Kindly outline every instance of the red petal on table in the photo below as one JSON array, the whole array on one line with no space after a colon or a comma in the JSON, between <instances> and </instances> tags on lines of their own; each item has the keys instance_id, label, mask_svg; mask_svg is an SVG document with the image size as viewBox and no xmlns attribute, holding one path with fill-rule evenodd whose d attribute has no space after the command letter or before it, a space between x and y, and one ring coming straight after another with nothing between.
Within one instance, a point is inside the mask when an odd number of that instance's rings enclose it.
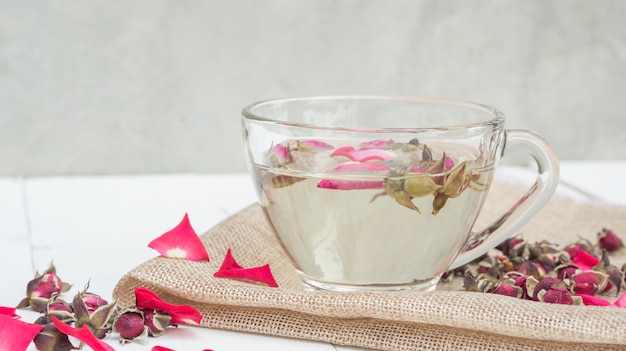
<instances>
[{"instance_id":1,"label":"red petal on table","mask_svg":"<svg viewBox=\"0 0 626 351\"><path fill-rule=\"evenodd\" d=\"M160 346L155 346L153 347L152 347L151 351L176 351L174 350L166 347Z\"/></svg>"},{"instance_id":2,"label":"red petal on table","mask_svg":"<svg viewBox=\"0 0 626 351\"><path fill-rule=\"evenodd\" d=\"M370 189L380 189L384 187L384 186L382 181L360 181L338 180L331 180L325 179L320 181L317 185L318 188L332 189L341 190L347 190Z\"/></svg>"},{"instance_id":3,"label":"red petal on table","mask_svg":"<svg viewBox=\"0 0 626 351\"><path fill-rule=\"evenodd\" d=\"M85 324L80 328L75 328L68 325L60 321L60 320L53 316L52 319L54 326L62 333L74 337L78 339L91 348L95 351L116 351L113 347L103 341L99 339L92 333L87 324Z\"/></svg>"},{"instance_id":4,"label":"red petal on table","mask_svg":"<svg viewBox=\"0 0 626 351\"><path fill-rule=\"evenodd\" d=\"M191 225L187 213L181 222L174 228L158 237L149 243L148 247L156 250L163 256L171 258L180 258L195 261L210 260L206 249Z\"/></svg>"},{"instance_id":5,"label":"red petal on table","mask_svg":"<svg viewBox=\"0 0 626 351\"><path fill-rule=\"evenodd\" d=\"M572 263L583 271L591 270L595 266L600 262L599 259L594 256L583 250L580 250L576 256L572 259Z\"/></svg>"},{"instance_id":6,"label":"red petal on table","mask_svg":"<svg viewBox=\"0 0 626 351\"><path fill-rule=\"evenodd\" d=\"M147 288L143 287L135 289L136 303L137 308L142 309L153 309L170 315L172 324L185 324L198 325L202 319L203 316L197 310L190 306L184 305L176 305L165 302L153 292Z\"/></svg>"},{"instance_id":7,"label":"red petal on table","mask_svg":"<svg viewBox=\"0 0 626 351\"><path fill-rule=\"evenodd\" d=\"M11 307L0 306L0 315L4 315L15 319L19 319L21 317L15 313L17 308Z\"/></svg>"},{"instance_id":8,"label":"red petal on table","mask_svg":"<svg viewBox=\"0 0 626 351\"><path fill-rule=\"evenodd\" d=\"M250 268L242 268L234 259L229 248L223 263L218 271L214 273L214 276L220 278L228 278L271 287L279 287L273 276L270 269L269 264L260 267Z\"/></svg>"},{"instance_id":9,"label":"red petal on table","mask_svg":"<svg viewBox=\"0 0 626 351\"><path fill-rule=\"evenodd\" d=\"M5 350L17 351L26 350L38 333L42 330L44 326L35 324L27 323L8 315L0 314L0 349Z\"/></svg>"}]
</instances>

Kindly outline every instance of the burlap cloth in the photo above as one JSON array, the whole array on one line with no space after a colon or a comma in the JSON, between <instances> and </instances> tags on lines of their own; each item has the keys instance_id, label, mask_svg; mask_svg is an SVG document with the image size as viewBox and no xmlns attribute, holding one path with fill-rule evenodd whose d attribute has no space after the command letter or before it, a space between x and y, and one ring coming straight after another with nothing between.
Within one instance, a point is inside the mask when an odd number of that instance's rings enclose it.
<instances>
[{"instance_id":1,"label":"burlap cloth","mask_svg":"<svg viewBox=\"0 0 626 351\"><path fill-rule=\"evenodd\" d=\"M133 289L139 286L149 287L166 301L194 306L204 315L201 326L312 340L384 350L626 350L626 308L554 305L489 294L462 291L460 278L450 283L440 283L436 292L372 292L344 293L306 290L294 272L292 263L276 240L259 205L251 205L201 235L211 257L211 262L196 262L158 257L145 262L128 273L120 280L113 294L122 306L134 304ZM520 232L529 241L545 239L561 244L571 243L580 236L595 240L596 233L604 226L626 235L626 207L554 197ZM235 258L243 267L253 267L269 263L280 288L273 288L213 277L229 247ZM496 182L493 186L479 222L486 223L518 199L523 189L511 183ZM620 267L625 260L624 253L612 257L612 262Z\"/></svg>"}]
</instances>

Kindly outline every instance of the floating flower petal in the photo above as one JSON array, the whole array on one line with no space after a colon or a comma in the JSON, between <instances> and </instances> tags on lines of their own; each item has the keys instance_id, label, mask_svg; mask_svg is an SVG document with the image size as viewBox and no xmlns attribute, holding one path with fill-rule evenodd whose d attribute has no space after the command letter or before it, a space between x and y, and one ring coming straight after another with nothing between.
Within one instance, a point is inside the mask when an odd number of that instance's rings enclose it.
<instances>
[{"instance_id":1,"label":"floating flower petal","mask_svg":"<svg viewBox=\"0 0 626 351\"><path fill-rule=\"evenodd\" d=\"M374 160L381 160L385 161L394 159L397 155L394 153L389 151L378 149L367 148L359 149L355 149L350 146L346 146L338 148L331 153L331 156L343 156L348 158L353 161L364 162Z\"/></svg>"},{"instance_id":2,"label":"floating flower petal","mask_svg":"<svg viewBox=\"0 0 626 351\"><path fill-rule=\"evenodd\" d=\"M320 181L317 185L318 188L330 189L341 190L349 190L372 189L382 189L384 186L382 181L361 181L339 180L335 180L325 179Z\"/></svg>"},{"instance_id":3,"label":"floating flower petal","mask_svg":"<svg viewBox=\"0 0 626 351\"><path fill-rule=\"evenodd\" d=\"M197 310L190 306L184 305L176 305L165 302L153 292L147 288L143 287L135 289L136 305L140 310L151 309L163 312L170 315L172 324L185 324L198 325L202 319L202 315Z\"/></svg>"},{"instance_id":4,"label":"floating flower petal","mask_svg":"<svg viewBox=\"0 0 626 351\"><path fill-rule=\"evenodd\" d=\"M148 247L156 250L163 256L171 258L180 258L195 261L209 260L208 254L203 244L189 222L188 214L185 215L181 222L174 228L158 237L149 243Z\"/></svg>"},{"instance_id":5,"label":"floating flower petal","mask_svg":"<svg viewBox=\"0 0 626 351\"><path fill-rule=\"evenodd\" d=\"M273 276L270 269L269 264L259 267L245 269L236 262L233 257L230 249L228 249L223 263L218 271L214 273L214 277L229 278L256 284L265 285L271 287L279 287Z\"/></svg>"},{"instance_id":6,"label":"floating flower petal","mask_svg":"<svg viewBox=\"0 0 626 351\"><path fill-rule=\"evenodd\" d=\"M24 322L10 315L0 314L0 344L3 350L19 351L26 350L37 334L43 329L43 325L32 324Z\"/></svg>"},{"instance_id":7,"label":"floating flower petal","mask_svg":"<svg viewBox=\"0 0 626 351\"><path fill-rule=\"evenodd\" d=\"M385 165L374 163L344 163L331 170L333 172L357 171L369 171L367 172L376 171L389 171L393 169Z\"/></svg>"},{"instance_id":8,"label":"floating flower petal","mask_svg":"<svg viewBox=\"0 0 626 351\"><path fill-rule=\"evenodd\" d=\"M93 334L88 326L84 325L80 328L75 328L68 325L62 322L58 319L56 317L52 317L53 324L59 331L69 336L75 337L91 348L95 351L116 351L113 347L103 341L99 339Z\"/></svg>"}]
</instances>

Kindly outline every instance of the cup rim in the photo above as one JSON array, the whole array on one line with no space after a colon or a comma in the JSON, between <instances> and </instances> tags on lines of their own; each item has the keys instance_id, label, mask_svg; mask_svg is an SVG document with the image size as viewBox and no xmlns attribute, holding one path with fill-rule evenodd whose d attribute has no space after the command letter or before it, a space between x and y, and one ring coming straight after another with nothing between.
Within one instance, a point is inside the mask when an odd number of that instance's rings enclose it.
<instances>
[{"instance_id":1,"label":"cup rim","mask_svg":"<svg viewBox=\"0 0 626 351\"><path fill-rule=\"evenodd\" d=\"M492 118L479 122L450 125L443 127L447 130L457 130L480 127L502 125L504 121L504 115L500 110L488 105L460 99L402 95L370 95L349 94L345 95L321 95L299 96L266 99L255 102L246 106L242 110L242 115L245 119L254 120L259 122L311 129L365 131L390 132L403 131L420 131L436 129L441 129L432 127L398 128L359 128L340 126L320 125L316 124L284 121L277 119L262 116L253 112L253 109L264 105L271 104L299 101L346 100L379 100L437 104L442 105L465 107L485 112L491 114Z\"/></svg>"}]
</instances>

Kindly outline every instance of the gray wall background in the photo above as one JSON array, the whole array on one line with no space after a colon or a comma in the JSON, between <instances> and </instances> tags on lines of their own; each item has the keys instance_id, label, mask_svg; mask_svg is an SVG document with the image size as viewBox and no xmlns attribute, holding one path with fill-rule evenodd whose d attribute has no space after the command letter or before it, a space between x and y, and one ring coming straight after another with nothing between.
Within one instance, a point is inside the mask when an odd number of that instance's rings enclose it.
<instances>
[{"instance_id":1,"label":"gray wall background","mask_svg":"<svg viewBox=\"0 0 626 351\"><path fill-rule=\"evenodd\" d=\"M239 116L242 106L264 98L314 94L369 93L438 96L471 100L495 106L505 112L508 127L536 130L552 143L561 159L626 159L626 113L626 0L486 0L482 1L292 0L66 1L0 0L0 175L113 174L168 172L237 172L245 170Z\"/></svg>"}]
</instances>

